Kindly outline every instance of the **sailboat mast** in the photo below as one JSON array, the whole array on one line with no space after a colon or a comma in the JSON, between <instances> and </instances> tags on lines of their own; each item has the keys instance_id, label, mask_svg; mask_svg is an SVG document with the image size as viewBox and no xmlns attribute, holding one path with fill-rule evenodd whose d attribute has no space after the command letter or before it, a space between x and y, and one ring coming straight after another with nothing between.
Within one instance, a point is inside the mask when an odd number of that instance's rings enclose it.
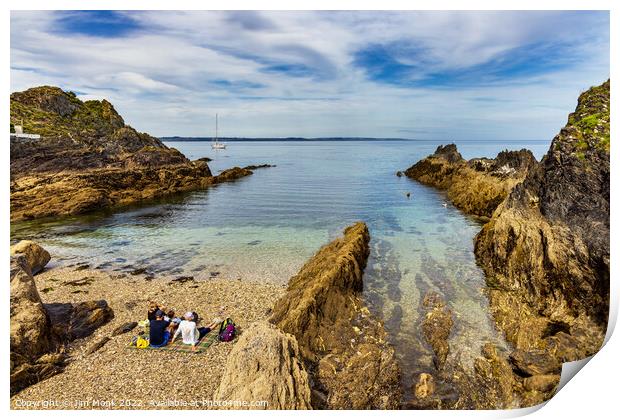
<instances>
[{"instance_id":1,"label":"sailboat mast","mask_svg":"<svg viewBox=\"0 0 620 420\"><path fill-rule=\"evenodd\" d=\"M218 135L218 115L216 112L216 135L215 139L216 137L216 141L217 143Z\"/></svg>"}]
</instances>

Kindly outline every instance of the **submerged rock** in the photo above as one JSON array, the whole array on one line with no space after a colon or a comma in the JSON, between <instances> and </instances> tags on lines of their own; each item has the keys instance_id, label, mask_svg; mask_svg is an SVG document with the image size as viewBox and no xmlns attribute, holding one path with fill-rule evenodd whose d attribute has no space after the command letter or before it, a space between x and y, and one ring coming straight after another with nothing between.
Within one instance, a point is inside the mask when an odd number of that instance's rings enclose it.
<instances>
[{"instance_id":1,"label":"submerged rock","mask_svg":"<svg viewBox=\"0 0 620 420\"><path fill-rule=\"evenodd\" d=\"M490 218L494 210L506 197L514 185L521 181L530 168L537 163L532 153L527 150L500 152L495 159L479 158L468 161L464 160L453 143L445 146L439 146L433 154L413 165L404 172L405 175L422 183L441 189L447 190L448 197L456 207L470 214L481 217Z\"/></svg>"},{"instance_id":2,"label":"submerged rock","mask_svg":"<svg viewBox=\"0 0 620 420\"><path fill-rule=\"evenodd\" d=\"M427 341L431 346L435 354L434 361L435 367L440 371L443 367L450 350L448 340L454 322L453 321L452 311L447 307L444 300L435 292L429 291L424 298L422 306L428 310L422 322L422 330Z\"/></svg>"},{"instance_id":3,"label":"submerged rock","mask_svg":"<svg viewBox=\"0 0 620 420\"><path fill-rule=\"evenodd\" d=\"M33 275L41 271L51 259L50 254L44 248L32 241L27 240L23 240L10 247L10 255L15 256L21 254L25 257L27 265L29 266Z\"/></svg>"},{"instance_id":4,"label":"submerged rock","mask_svg":"<svg viewBox=\"0 0 620 420\"><path fill-rule=\"evenodd\" d=\"M296 337L304 360L312 378L313 408L338 408L359 409L382 408L399 408L401 399L400 370L395 359L393 348L386 341L386 333L381 323L373 318L361 298L363 287L362 276L369 253L369 234L365 223L358 223L345 229L344 237L338 238L321 248L302 268L297 275L290 279L286 294L275 304L270 321L284 331Z\"/></svg>"},{"instance_id":5,"label":"submerged rock","mask_svg":"<svg viewBox=\"0 0 620 420\"><path fill-rule=\"evenodd\" d=\"M580 96L576 110L569 117L567 124L554 139L544 159L532 168L522 183L516 186L476 237L475 250L478 261L485 271L490 286L489 297L495 319L517 350L543 349L559 361L575 360L595 353L601 346L607 325L609 301L609 193L610 189L609 132L609 80L602 85L592 88ZM529 372L535 375L543 373L538 370Z\"/></svg>"},{"instance_id":6,"label":"submerged rock","mask_svg":"<svg viewBox=\"0 0 620 420\"><path fill-rule=\"evenodd\" d=\"M435 383L434 379L432 375L427 373L420 374L418 382L414 385L414 393L417 399L425 399L430 397L434 394L435 390Z\"/></svg>"},{"instance_id":7,"label":"submerged rock","mask_svg":"<svg viewBox=\"0 0 620 420\"><path fill-rule=\"evenodd\" d=\"M214 395L214 400L265 401L269 404L264 407L229 407L233 408L294 409L311 409L311 394L308 375L301 359L301 355L297 341L294 336L284 333L268 322L262 321L251 324L239 339L228 356L221 382Z\"/></svg>"}]
</instances>

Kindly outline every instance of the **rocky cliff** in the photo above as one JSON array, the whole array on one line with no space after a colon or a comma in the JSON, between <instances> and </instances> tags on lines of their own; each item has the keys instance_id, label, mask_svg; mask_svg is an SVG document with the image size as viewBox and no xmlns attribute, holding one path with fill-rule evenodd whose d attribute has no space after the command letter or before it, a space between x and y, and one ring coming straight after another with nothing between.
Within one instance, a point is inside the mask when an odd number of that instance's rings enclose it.
<instances>
[{"instance_id":1,"label":"rocky cliff","mask_svg":"<svg viewBox=\"0 0 620 420\"><path fill-rule=\"evenodd\" d=\"M372 317L361 296L363 286L362 277L369 253L369 233L365 223L358 223L345 229L344 236L321 248L302 268L297 275L290 279L286 294L275 304L270 321L285 332L295 336L312 381L312 407L317 408L346 409L398 408L401 400L400 371L394 356L394 350L386 341L386 333L382 324Z\"/></svg>"},{"instance_id":2,"label":"rocky cliff","mask_svg":"<svg viewBox=\"0 0 620 420\"><path fill-rule=\"evenodd\" d=\"M25 132L41 135L41 139L34 141L17 140L11 142L11 177L18 177L25 172L57 172L65 170L104 168L126 168L145 166L154 167L175 164L186 164L190 161L176 150L167 147L159 140L145 133L140 133L126 124L110 102L93 100L82 102L71 92L66 92L57 87L42 86L11 94L10 100L12 125L23 125Z\"/></svg>"},{"instance_id":3,"label":"rocky cliff","mask_svg":"<svg viewBox=\"0 0 620 420\"><path fill-rule=\"evenodd\" d=\"M42 135L40 140L11 139L11 220L33 219L41 217L77 214L180 192L204 188L217 183L233 180L252 174L250 169L234 168L214 177L205 159L190 161L176 149L166 147L161 141L147 134L138 132L127 124L107 100L81 102L72 92L65 92L58 87L43 86L11 94L11 126L23 125L25 132Z\"/></svg>"},{"instance_id":4,"label":"rocky cliff","mask_svg":"<svg viewBox=\"0 0 620 420\"><path fill-rule=\"evenodd\" d=\"M549 150L541 162L532 168L523 182L515 187L476 238L476 255L488 278L490 301L497 322L517 349L528 351L543 350L559 361L575 360L592 354L600 348L606 328L609 302L609 273L610 113L610 84L608 80L603 85L592 88L581 95L574 113L570 114L567 124L553 140Z\"/></svg>"},{"instance_id":5,"label":"rocky cliff","mask_svg":"<svg viewBox=\"0 0 620 420\"><path fill-rule=\"evenodd\" d=\"M468 160L464 160L453 143L445 146L439 146L433 154L413 165L404 172L405 175L422 183L440 189L447 190L448 199L457 207L467 213L484 218L490 218L497 207L505 198L513 187L524 178L529 168L536 164L536 160L530 151L524 149L519 151L501 151L495 159L479 158Z\"/></svg>"}]
</instances>

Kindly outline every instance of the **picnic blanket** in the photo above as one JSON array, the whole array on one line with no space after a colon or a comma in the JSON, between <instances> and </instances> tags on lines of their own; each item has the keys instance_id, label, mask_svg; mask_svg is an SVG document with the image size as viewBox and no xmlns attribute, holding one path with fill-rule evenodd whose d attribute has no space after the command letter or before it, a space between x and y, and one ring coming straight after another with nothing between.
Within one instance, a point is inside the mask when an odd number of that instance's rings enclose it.
<instances>
[{"instance_id":1,"label":"picnic blanket","mask_svg":"<svg viewBox=\"0 0 620 420\"><path fill-rule=\"evenodd\" d=\"M145 348L137 348L134 343L136 336L128 345L128 347L138 350L172 351L190 353L194 353L192 350L192 346L188 344L184 344L180 337L173 343L162 347L153 347L149 346ZM196 349L195 353L199 353L206 351L212 344L218 341L218 331L215 329L206 334L196 345ZM150 335L142 333L141 337L148 340Z\"/></svg>"}]
</instances>

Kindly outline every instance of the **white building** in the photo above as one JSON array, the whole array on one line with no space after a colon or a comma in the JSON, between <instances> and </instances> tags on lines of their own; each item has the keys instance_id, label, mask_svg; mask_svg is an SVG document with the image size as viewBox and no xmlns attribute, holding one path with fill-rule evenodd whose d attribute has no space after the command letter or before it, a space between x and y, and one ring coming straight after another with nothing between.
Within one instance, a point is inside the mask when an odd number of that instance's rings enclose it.
<instances>
[{"instance_id":1,"label":"white building","mask_svg":"<svg viewBox=\"0 0 620 420\"><path fill-rule=\"evenodd\" d=\"M15 125L14 127L15 133L10 133L10 137L12 138L21 139L29 139L36 140L40 139L40 135L38 134L32 134L24 133L23 130L23 126L19 125Z\"/></svg>"}]
</instances>

